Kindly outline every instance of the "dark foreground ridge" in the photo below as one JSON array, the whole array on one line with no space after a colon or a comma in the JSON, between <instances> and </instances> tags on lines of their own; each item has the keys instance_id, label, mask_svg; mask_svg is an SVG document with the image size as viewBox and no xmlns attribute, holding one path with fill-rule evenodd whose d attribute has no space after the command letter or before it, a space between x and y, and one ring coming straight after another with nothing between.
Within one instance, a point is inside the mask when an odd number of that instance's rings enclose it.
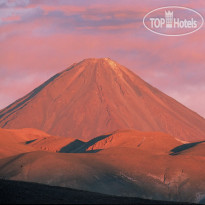
<instances>
[{"instance_id":1,"label":"dark foreground ridge","mask_svg":"<svg viewBox=\"0 0 205 205\"><path fill-rule=\"evenodd\" d=\"M17 181L4 180L0 180L0 204L59 204L189 204L187 203L167 202L163 201L159 201L129 197L121 197L105 195L103 194L84 191L67 188L51 186L34 183L23 182Z\"/></svg>"}]
</instances>

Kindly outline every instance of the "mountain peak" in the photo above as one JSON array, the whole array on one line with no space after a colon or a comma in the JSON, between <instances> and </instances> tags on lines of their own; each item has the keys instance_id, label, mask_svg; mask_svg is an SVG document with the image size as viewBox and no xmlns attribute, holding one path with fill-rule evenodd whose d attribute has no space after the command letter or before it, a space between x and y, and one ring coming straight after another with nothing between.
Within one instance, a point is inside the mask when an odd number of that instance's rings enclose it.
<instances>
[{"instance_id":1,"label":"mountain peak","mask_svg":"<svg viewBox=\"0 0 205 205\"><path fill-rule=\"evenodd\" d=\"M103 64L107 63L112 67L113 67L117 66L117 62L116 62L113 60L107 57L103 58L88 58L81 61L80 63L97 64L95 63L99 64Z\"/></svg>"},{"instance_id":2,"label":"mountain peak","mask_svg":"<svg viewBox=\"0 0 205 205\"><path fill-rule=\"evenodd\" d=\"M103 57L105 58L87 58L82 61L92 61L90 62L94 61L92 62L106 61L114 61L108 57Z\"/></svg>"},{"instance_id":3,"label":"mountain peak","mask_svg":"<svg viewBox=\"0 0 205 205\"><path fill-rule=\"evenodd\" d=\"M103 60L109 63L111 67L116 67L117 65L117 63L109 58L103 58Z\"/></svg>"},{"instance_id":4,"label":"mountain peak","mask_svg":"<svg viewBox=\"0 0 205 205\"><path fill-rule=\"evenodd\" d=\"M90 66L94 66L95 71L97 69L111 70L110 69L114 71L117 75L121 76L121 71L124 70L125 72L125 68L119 64L115 61L107 57L103 58L89 58L85 59L79 63L80 65L85 66L86 69L92 67Z\"/></svg>"},{"instance_id":5,"label":"mountain peak","mask_svg":"<svg viewBox=\"0 0 205 205\"><path fill-rule=\"evenodd\" d=\"M29 127L39 129L53 135L85 139L90 139L97 136L120 129L136 129L142 131L161 131L169 134L186 141L191 141L204 140L205 134L205 120L173 99L161 92L144 81L128 69L109 58L89 58L71 66L63 72L57 74L25 96L15 102L6 108L0 111L0 127L5 128L24 128Z\"/></svg>"}]
</instances>

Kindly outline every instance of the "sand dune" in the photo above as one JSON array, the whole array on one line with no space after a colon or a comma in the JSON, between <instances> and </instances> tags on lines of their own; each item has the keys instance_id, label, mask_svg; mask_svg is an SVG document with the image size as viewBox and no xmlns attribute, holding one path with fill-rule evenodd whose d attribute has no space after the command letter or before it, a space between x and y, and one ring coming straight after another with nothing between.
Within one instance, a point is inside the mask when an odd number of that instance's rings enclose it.
<instances>
[{"instance_id":1,"label":"sand dune","mask_svg":"<svg viewBox=\"0 0 205 205\"><path fill-rule=\"evenodd\" d=\"M91 139L100 135L120 129L135 129L143 131L159 131L164 132L183 140L193 142L205 139L205 119L200 116L150 85L128 69L107 58L100 59L87 59L71 66L65 70L57 74L28 94L15 102L6 108L0 111L0 127L5 128L20 128L31 127L42 130L52 135L57 136L73 137L79 139Z\"/></svg>"}]
</instances>

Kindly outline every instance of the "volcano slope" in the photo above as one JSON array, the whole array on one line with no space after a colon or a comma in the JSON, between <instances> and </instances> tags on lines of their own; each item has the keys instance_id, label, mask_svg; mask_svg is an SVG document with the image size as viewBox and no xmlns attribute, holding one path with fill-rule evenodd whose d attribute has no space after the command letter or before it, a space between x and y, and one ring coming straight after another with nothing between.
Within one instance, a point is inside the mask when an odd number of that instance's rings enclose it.
<instances>
[{"instance_id":1,"label":"volcano slope","mask_svg":"<svg viewBox=\"0 0 205 205\"><path fill-rule=\"evenodd\" d=\"M52 135L57 136L71 137L81 139L91 139L108 132L112 132L119 129L135 129L143 131L162 131L183 140L193 142L201 140L205 140L205 119L200 116L179 103L175 100L161 92L144 81L134 73L118 63L107 58L99 59L86 59L76 64L74 64L65 70L57 74L25 96L15 102L4 109L0 111L0 127L12 129L21 128L34 128L42 130Z\"/></svg>"},{"instance_id":2,"label":"volcano slope","mask_svg":"<svg viewBox=\"0 0 205 205\"><path fill-rule=\"evenodd\" d=\"M83 145L85 152L93 150L96 153L56 153L40 151L25 153L6 158L0 160L0 178L4 179L43 183L43 184L59 186L121 196L132 196L160 200L186 201L189 202L199 202L204 200L205 190L205 162L204 153L205 143L201 142L193 145L185 145L178 140L168 134L152 132L146 133L133 130L126 130L122 131L117 131L92 142L88 142L87 146Z\"/></svg>"}]
</instances>

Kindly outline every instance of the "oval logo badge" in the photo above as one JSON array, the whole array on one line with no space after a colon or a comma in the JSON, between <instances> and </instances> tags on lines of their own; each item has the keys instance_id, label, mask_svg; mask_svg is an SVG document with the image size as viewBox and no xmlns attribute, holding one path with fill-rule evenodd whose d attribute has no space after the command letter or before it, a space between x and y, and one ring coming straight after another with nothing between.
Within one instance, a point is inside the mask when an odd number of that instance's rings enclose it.
<instances>
[{"instance_id":1,"label":"oval logo badge","mask_svg":"<svg viewBox=\"0 0 205 205\"><path fill-rule=\"evenodd\" d=\"M161 7L151 11L144 16L143 21L144 26L150 31L156 34L167 36L181 36L190 34L197 31L203 26L204 22L204 20L201 14L194 10L189 8L183 7L173 6L170 6L166 7Z\"/></svg>"}]
</instances>

